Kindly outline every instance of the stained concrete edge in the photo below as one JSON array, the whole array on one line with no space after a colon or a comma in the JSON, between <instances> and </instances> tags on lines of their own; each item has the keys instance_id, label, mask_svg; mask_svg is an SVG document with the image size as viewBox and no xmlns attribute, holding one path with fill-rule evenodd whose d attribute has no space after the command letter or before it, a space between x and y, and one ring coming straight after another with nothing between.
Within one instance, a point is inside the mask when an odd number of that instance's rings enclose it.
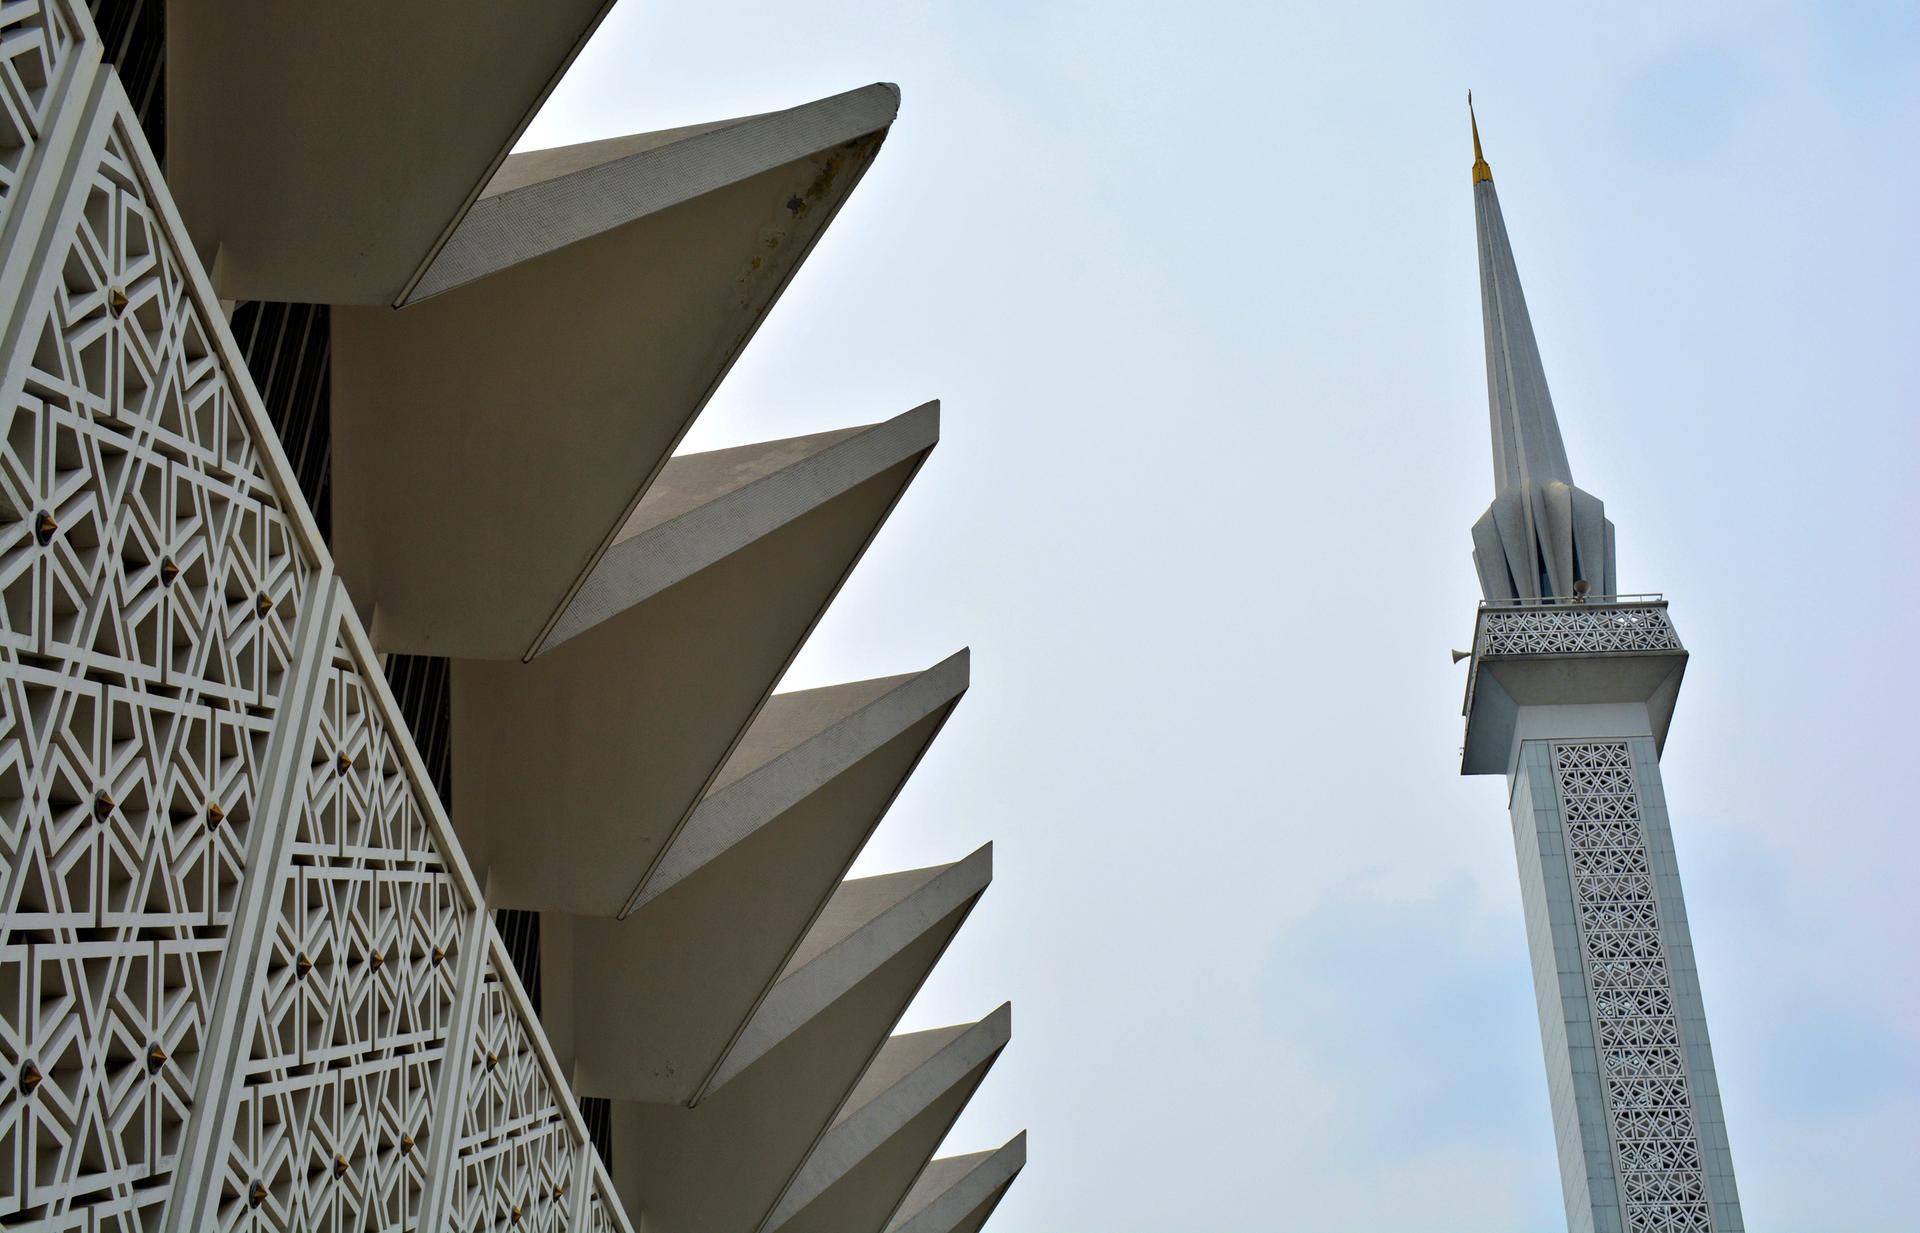
<instances>
[{"instance_id":1,"label":"stained concrete edge","mask_svg":"<svg viewBox=\"0 0 1920 1233\"><path fill-rule=\"evenodd\" d=\"M664 144L649 144L646 134L632 135L624 146L602 142L570 159L555 149L510 155L458 224L406 298L408 305L751 178L755 175L886 130L897 116L900 94L892 83L877 83L777 112L672 131ZM857 175L845 178L849 193Z\"/></svg>"}]
</instances>

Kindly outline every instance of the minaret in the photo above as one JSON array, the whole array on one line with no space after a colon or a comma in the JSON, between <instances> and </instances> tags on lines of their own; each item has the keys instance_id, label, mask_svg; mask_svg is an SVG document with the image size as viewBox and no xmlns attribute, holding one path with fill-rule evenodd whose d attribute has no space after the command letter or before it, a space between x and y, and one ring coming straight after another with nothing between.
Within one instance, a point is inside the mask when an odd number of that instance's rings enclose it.
<instances>
[{"instance_id":1,"label":"minaret","mask_svg":"<svg viewBox=\"0 0 1920 1233\"><path fill-rule=\"evenodd\" d=\"M1600 502L1573 483L1496 192L1469 102L1475 155L1473 172L1495 479L1494 502L1473 527L1474 555L1483 590L1467 687L1462 774L1505 774L1569 1227L1575 1233L1740 1233L1742 1222L1658 763L1687 658L1661 597L1617 595L1613 533Z\"/></svg>"}]
</instances>

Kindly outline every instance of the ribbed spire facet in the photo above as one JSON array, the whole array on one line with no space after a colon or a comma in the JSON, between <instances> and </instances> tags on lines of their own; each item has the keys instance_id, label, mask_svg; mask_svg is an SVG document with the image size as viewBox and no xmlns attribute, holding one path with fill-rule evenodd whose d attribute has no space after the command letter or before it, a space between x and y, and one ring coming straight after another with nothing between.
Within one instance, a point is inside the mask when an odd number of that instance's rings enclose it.
<instances>
[{"instance_id":1,"label":"ribbed spire facet","mask_svg":"<svg viewBox=\"0 0 1920 1233\"><path fill-rule=\"evenodd\" d=\"M1471 186L1474 194L1495 487L1495 503L1474 527L1475 554L1484 593L1490 599L1538 599L1572 596L1575 582L1586 582L1594 595L1615 591L1612 530L1597 499L1575 487L1490 168L1485 162L1469 95L1475 158Z\"/></svg>"},{"instance_id":2,"label":"ribbed spire facet","mask_svg":"<svg viewBox=\"0 0 1920 1233\"><path fill-rule=\"evenodd\" d=\"M1479 175L1485 161L1477 161L1473 189L1475 201L1496 493L1513 490L1530 479L1572 482L1565 451L1498 198L1490 173Z\"/></svg>"}]
</instances>

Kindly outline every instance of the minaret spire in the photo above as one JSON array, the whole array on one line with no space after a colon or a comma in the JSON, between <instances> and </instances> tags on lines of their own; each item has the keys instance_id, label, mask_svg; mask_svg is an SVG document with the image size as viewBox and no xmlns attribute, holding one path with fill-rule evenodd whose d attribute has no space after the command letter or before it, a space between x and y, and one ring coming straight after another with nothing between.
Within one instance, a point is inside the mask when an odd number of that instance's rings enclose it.
<instances>
[{"instance_id":1,"label":"minaret spire","mask_svg":"<svg viewBox=\"0 0 1920 1233\"><path fill-rule=\"evenodd\" d=\"M1475 160L1472 169L1472 180L1476 183L1483 181L1491 182L1492 178L1490 168L1484 158L1474 110L1471 91L1469 89L1467 97L1468 102Z\"/></svg>"},{"instance_id":2,"label":"minaret spire","mask_svg":"<svg viewBox=\"0 0 1920 1233\"><path fill-rule=\"evenodd\" d=\"M1594 594L1614 593L1612 535L1597 499L1575 488L1492 176L1483 154L1470 93L1469 107L1475 159L1472 166L1496 500L1474 529L1475 555L1486 597L1537 599L1571 596L1580 581Z\"/></svg>"}]
</instances>

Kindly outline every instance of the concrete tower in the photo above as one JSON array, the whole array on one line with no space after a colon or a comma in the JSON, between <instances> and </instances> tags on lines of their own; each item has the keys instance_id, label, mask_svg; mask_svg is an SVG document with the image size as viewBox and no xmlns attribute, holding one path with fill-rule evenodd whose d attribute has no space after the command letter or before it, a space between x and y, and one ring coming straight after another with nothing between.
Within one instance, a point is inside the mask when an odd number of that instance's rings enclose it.
<instances>
[{"instance_id":1,"label":"concrete tower","mask_svg":"<svg viewBox=\"0 0 1920 1233\"><path fill-rule=\"evenodd\" d=\"M1483 589L1466 692L1462 774L1506 776L1569 1228L1577 1233L1736 1233L1742 1222L1658 763L1687 658L1661 596L1617 594L1613 530L1599 500L1573 484L1491 173L1474 122L1474 191L1495 477L1494 502L1473 527L1474 557Z\"/></svg>"}]
</instances>

